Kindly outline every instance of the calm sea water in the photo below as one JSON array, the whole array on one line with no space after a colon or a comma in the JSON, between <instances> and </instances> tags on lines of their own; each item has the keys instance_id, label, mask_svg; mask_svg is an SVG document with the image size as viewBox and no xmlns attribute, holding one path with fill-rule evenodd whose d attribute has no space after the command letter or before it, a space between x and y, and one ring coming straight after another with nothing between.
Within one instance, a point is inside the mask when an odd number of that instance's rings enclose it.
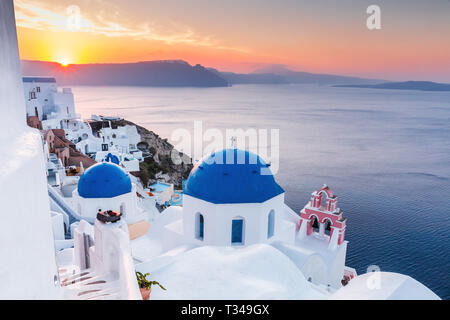
<instances>
[{"instance_id":1,"label":"calm sea water","mask_svg":"<svg viewBox=\"0 0 450 320\"><path fill-rule=\"evenodd\" d=\"M359 273L364 273L369 265L378 265L382 270L408 274L426 285L443 298L450 300L450 93L342 88L308 85L242 85L229 88L148 88L124 87L73 87L76 98L76 109L85 117L96 114L121 116L170 139L173 130L183 127L193 132L193 121L202 119L204 128L220 128L225 135L225 128L280 128L280 169L275 178L285 190L287 203L297 212L306 204L312 192L327 183L339 197L339 204L348 220L346 238L349 242L346 265L355 267Z\"/></svg>"}]
</instances>

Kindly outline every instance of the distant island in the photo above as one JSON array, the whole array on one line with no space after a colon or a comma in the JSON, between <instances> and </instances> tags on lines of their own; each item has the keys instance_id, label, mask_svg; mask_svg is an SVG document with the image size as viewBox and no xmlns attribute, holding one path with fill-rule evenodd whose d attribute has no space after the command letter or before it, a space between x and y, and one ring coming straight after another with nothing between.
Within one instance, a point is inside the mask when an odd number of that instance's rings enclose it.
<instances>
[{"instance_id":1,"label":"distant island","mask_svg":"<svg viewBox=\"0 0 450 320\"><path fill-rule=\"evenodd\" d=\"M380 83L385 80L371 79L325 74L316 74L289 70L286 66L271 65L247 74L220 71L212 68L206 68L198 64L193 66L182 60L167 60L114 64L72 64L64 66L56 62L50 62L22 60L22 76L43 76L54 77L59 84L66 85L113 86L185 87L226 87L235 84L288 84L295 83L329 85L341 84L364 85Z\"/></svg>"},{"instance_id":2,"label":"distant island","mask_svg":"<svg viewBox=\"0 0 450 320\"><path fill-rule=\"evenodd\" d=\"M207 68L198 64L194 66L182 60L165 60L115 64L72 64L64 66L56 62L50 62L22 60L22 75L27 76L43 76L54 77L59 84L66 85L112 86L182 87L226 87L236 84L309 84L328 85L336 87L384 89L435 91L450 91L450 84L446 84L424 81L390 82L378 79L372 79L326 74L319 74L297 71L293 71L282 65L269 65L247 74L230 72L223 72L213 68Z\"/></svg>"},{"instance_id":3,"label":"distant island","mask_svg":"<svg viewBox=\"0 0 450 320\"><path fill-rule=\"evenodd\" d=\"M55 62L49 62L22 60L22 74L25 76L47 76L54 77L59 84L66 85L114 86L142 86L165 87L225 87L230 84L223 78L199 65L192 66L185 61L177 60L170 60L115 64L73 64L65 66Z\"/></svg>"},{"instance_id":4,"label":"distant island","mask_svg":"<svg viewBox=\"0 0 450 320\"><path fill-rule=\"evenodd\" d=\"M318 74L299 71L294 71L289 69L283 65L269 65L262 68L260 68L251 73L245 74L229 72L221 72L215 69L211 68L208 69L227 80L230 84L294 84L298 83L305 84L332 85L343 84L376 84L385 81L380 79L369 79L356 77L326 74Z\"/></svg>"},{"instance_id":5,"label":"distant island","mask_svg":"<svg viewBox=\"0 0 450 320\"><path fill-rule=\"evenodd\" d=\"M433 91L450 91L450 84L439 83L427 81L408 81L404 82L390 82L382 83L371 85L358 84L348 85L334 85L334 87L362 88L381 89L407 90Z\"/></svg>"},{"instance_id":6,"label":"distant island","mask_svg":"<svg viewBox=\"0 0 450 320\"><path fill-rule=\"evenodd\" d=\"M223 72L213 68L207 68L198 64L194 66L182 60L163 60L132 63L110 64L72 64L64 66L56 62L50 62L22 60L22 75L27 76L43 76L54 77L59 84L66 85L113 86L181 87L226 87L236 84L292 84L296 83L307 84L330 85L334 87L385 89L434 91L450 91L450 84L437 83L426 81L387 82L386 80L362 78L327 74L317 74L291 70L283 65L269 65L247 74L230 72Z\"/></svg>"}]
</instances>

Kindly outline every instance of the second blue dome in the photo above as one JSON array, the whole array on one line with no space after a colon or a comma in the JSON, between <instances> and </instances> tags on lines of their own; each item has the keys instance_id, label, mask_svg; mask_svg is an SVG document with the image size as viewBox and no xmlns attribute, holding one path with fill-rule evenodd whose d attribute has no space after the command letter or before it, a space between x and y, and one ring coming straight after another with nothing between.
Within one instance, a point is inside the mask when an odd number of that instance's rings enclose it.
<instances>
[{"instance_id":1,"label":"second blue dome","mask_svg":"<svg viewBox=\"0 0 450 320\"><path fill-rule=\"evenodd\" d=\"M213 153L201 161L193 168L185 185L184 194L200 199L217 204L236 203L262 203L280 194L284 193L284 190L278 185L269 169L269 166L257 155L248 151L236 149L227 149Z\"/></svg>"},{"instance_id":2,"label":"second blue dome","mask_svg":"<svg viewBox=\"0 0 450 320\"><path fill-rule=\"evenodd\" d=\"M132 191L132 185L131 180L127 173L122 168L115 164L111 163L99 163L89 168L80 178L78 185L78 194L84 198L111 198L128 193Z\"/></svg>"}]
</instances>

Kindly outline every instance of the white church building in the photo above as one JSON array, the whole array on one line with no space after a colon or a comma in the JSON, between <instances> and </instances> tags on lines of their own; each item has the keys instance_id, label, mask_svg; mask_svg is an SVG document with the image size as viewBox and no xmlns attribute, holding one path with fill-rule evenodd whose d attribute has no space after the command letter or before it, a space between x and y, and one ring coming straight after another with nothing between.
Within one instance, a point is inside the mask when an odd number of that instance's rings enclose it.
<instances>
[{"instance_id":1,"label":"white church building","mask_svg":"<svg viewBox=\"0 0 450 320\"><path fill-rule=\"evenodd\" d=\"M72 194L72 204L79 216L89 221L94 221L99 210L104 211L110 210L120 212L129 225L145 219L149 216L138 204L137 190L136 184L132 182L130 177L125 170L118 165L110 162L103 162L95 165L86 170L80 177L77 187Z\"/></svg>"},{"instance_id":2,"label":"white church building","mask_svg":"<svg viewBox=\"0 0 450 320\"><path fill-rule=\"evenodd\" d=\"M275 181L272 175L260 175L260 169L267 166L259 158L255 158L256 164L248 164L251 153L235 149L229 149L228 152L233 154L233 161L237 160L241 155L245 156L245 164L225 164L226 152L218 152L205 159L195 167L187 181L183 199L183 226L184 240L203 245L229 245L236 246L249 245L257 243L268 243L278 240L294 242L295 225L284 220L284 191Z\"/></svg>"},{"instance_id":3,"label":"white church building","mask_svg":"<svg viewBox=\"0 0 450 320\"><path fill-rule=\"evenodd\" d=\"M302 218L286 205L284 201L285 192L276 182L266 163L258 156L248 151L236 149L224 149L202 159L193 169L185 185L182 208L169 208L161 214L169 217L161 228L151 228L148 234L149 244L143 238L135 245L137 253L141 250L138 246L151 246L159 242L160 251L151 250L160 254L188 245L189 247L212 246L242 248L259 244L269 245L280 251L298 267L309 282L331 290L340 288L345 277L349 280L357 275L355 270L345 266L345 260L347 244L342 233L343 227L333 223L332 228L336 228L335 237L327 232L314 232L315 216L308 219ZM334 207L328 209L320 207L321 216L330 215L330 221L334 221L334 216L342 219L342 212ZM321 221L324 230L332 227L327 226L328 221ZM336 197L328 199L337 205Z\"/></svg>"}]
</instances>

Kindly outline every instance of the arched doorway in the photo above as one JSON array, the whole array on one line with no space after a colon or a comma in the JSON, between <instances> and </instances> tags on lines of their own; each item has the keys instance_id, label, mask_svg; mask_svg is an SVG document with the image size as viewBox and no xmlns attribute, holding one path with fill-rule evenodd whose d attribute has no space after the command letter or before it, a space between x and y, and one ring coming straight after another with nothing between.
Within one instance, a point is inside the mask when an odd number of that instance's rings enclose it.
<instances>
[{"instance_id":1,"label":"arched doorway","mask_svg":"<svg viewBox=\"0 0 450 320\"><path fill-rule=\"evenodd\" d=\"M195 231L195 235L196 239L201 240L203 241L204 237L204 217L202 214L198 213L196 214Z\"/></svg>"},{"instance_id":2,"label":"arched doorway","mask_svg":"<svg viewBox=\"0 0 450 320\"><path fill-rule=\"evenodd\" d=\"M273 210L271 210L268 216L268 231L267 238L269 239L274 236L275 218L275 211Z\"/></svg>"},{"instance_id":3,"label":"arched doorway","mask_svg":"<svg viewBox=\"0 0 450 320\"><path fill-rule=\"evenodd\" d=\"M235 245L244 244L244 219L240 217L236 218L235 217L232 221L231 243Z\"/></svg>"}]
</instances>

